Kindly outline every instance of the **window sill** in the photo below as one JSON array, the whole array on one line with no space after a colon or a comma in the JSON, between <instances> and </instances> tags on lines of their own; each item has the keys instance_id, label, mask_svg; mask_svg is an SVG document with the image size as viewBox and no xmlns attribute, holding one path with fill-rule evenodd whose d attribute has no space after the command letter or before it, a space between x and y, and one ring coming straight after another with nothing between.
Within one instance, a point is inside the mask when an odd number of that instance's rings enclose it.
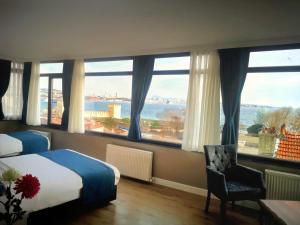
<instances>
[{"instance_id":1,"label":"window sill","mask_svg":"<svg viewBox=\"0 0 300 225\"><path fill-rule=\"evenodd\" d=\"M84 131L86 132L82 135L88 135L101 137L105 137L114 138L127 141L138 143L146 144L150 144L172 148L177 150L181 150L181 144L178 144L169 142L165 142L147 139L143 139L140 141L136 141L128 139L127 136L120 135L107 133L91 131ZM64 130L61 126L57 125L40 125L40 127L45 128L60 130L64 131Z\"/></svg>"},{"instance_id":2,"label":"window sill","mask_svg":"<svg viewBox=\"0 0 300 225\"><path fill-rule=\"evenodd\" d=\"M181 150L181 145L179 144L168 142L157 141L155 140L143 139L140 141L136 141L128 139L127 136L120 135L107 133L98 132L90 131L86 131L85 133L86 135L90 135L102 137L106 137L115 138L132 142L146 144L150 144L167 147L172 148L177 150Z\"/></svg>"},{"instance_id":3,"label":"window sill","mask_svg":"<svg viewBox=\"0 0 300 225\"><path fill-rule=\"evenodd\" d=\"M242 153L238 153L238 160L242 160L249 161L256 163L265 163L269 165L277 165L282 167L286 167L296 169L300 169L300 161L292 161L288 160L280 159L273 158L259 155L253 155Z\"/></svg>"},{"instance_id":4,"label":"window sill","mask_svg":"<svg viewBox=\"0 0 300 225\"><path fill-rule=\"evenodd\" d=\"M48 125L40 125L40 127L45 128L55 129L58 130L64 130L61 125L50 124Z\"/></svg>"},{"instance_id":5,"label":"window sill","mask_svg":"<svg viewBox=\"0 0 300 225\"><path fill-rule=\"evenodd\" d=\"M22 120L20 119L2 119L4 120L0 120L0 122L19 122Z\"/></svg>"}]
</instances>

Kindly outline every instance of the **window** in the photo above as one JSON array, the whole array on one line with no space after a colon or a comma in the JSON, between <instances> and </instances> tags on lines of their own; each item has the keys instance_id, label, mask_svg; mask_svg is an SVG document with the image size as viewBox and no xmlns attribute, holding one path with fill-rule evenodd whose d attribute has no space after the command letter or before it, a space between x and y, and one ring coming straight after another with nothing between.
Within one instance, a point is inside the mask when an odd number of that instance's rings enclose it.
<instances>
[{"instance_id":1,"label":"window","mask_svg":"<svg viewBox=\"0 0 300 225\"><path fill-rule=\"evenodd\" d=\"M92 62L86 62L85 65L86 78L85 83L85 130L90 131L122 135L126 136L128 133L130 122L131 98L132 69L133 63L133 59L127 60L100 61Z\"/></svg>"},{"instance_id":2,"label":"window","mask_svg":"<svg viewBox=\"0 0 300 225\"><path fill-rule=\"evenodd\" d=\"M85 110L84 114L86 131L114 134L124 136L128 135L130 124L132 83L133 61L133 57L123 57L121 58L89 59L85 61ZM182 53L178 54L158 55L155 59L153 79L149 90L141 116L141 122L142 138L165 142L180 144L182 140L188 86L190 61L189 53ZM41 123L45 125L61 125L63 109L62 82L63 63L42 63L40 69L41 73L40 84L41 108Z\"/></svg>"},{"instance_id":3,"label":"window","mask_svg":"<svg viewBox=\"0 0 300 225\"><path fill-rule=\"evenodd\" d=\"M64 110L63 105L62 86L62 78L54 78L50 80L52 81L51 89L51 124L61 125L62 115Z\"/></svg>"},{"instance_id":4,"label":"window","mask_svg":"<svg viewBox=\"0 0 300 225\"><path fill-rule=\"evenodd\" d=\"M300 64L300 49L291 49L287 50L283 50L269 51L251 52L250 54L249 63L249 67L262 67L283 66L299 66Z\"/></svg>"},{"instance_id":5,"label":"window","mask_svg":"<svg viewBox=\"0 0 300 225\"><path fill-rule=\"evenodd\" d=\"M44 63L40 64L40 74L62 74L63 72L63 63Z\"/></svg>"},{"instance_id":6,"label":"window","mask_svg":"<svg viewBox=\"0 0 300 225\"><path fill-rule=\"evenodd\" d=\"M42 63L40 66L40 106L41 125L48 125L59 126L61 125L62 115L64 110L63 107L62 83L63 63Z\"/></svg>"},{"instance_id":7,"label":"window","mask_svg":"<svg viewBox=\"0 0 300 225\"><path fill-rule=\"evenodd\" d=\"M190 56L183 56L179 57L172 57L160 58L156 58L154 67L154 71L173 70L189 70L190 66Z\"/></svg>"},{"instance_id":8,"label":"window","mask_svg":"<svg viewBox=\"0 0 300 225\"><path fill-rule=\"evenodd\" d=\"M149 91L148 92L144 107L141 116L141 122L142 138L165 142L180 144L182 141L186 104L188 88L190 57L185 55L186 56L174 57L155 58L154 73Z\"/></svg>"},{"instance_id":9,"label":"window","mask_svg":"<svg viewBox=\"0 0 300 225\"><path fill-rule=\"evenodd\" d=\"M106 61L90 62L86 62L85 65L85 72L88 73L107 72L117 72L132 71L132 68L133 60L119 60L115 61Z\"/></svg>"},{"instance_id":10,"label":"window","mask_svg":"<svg viewBox=\"0 0 300 225\"><path fill-rule=\"evenodd\" d=\"M48 123L48 95L49 89L48 91L49 82L49 78L47 77L41 77L40 80L40 108L41 124L43 125L47 125Z\"/></svg>"},{"instance_id":11,"label":"window","mask_svg":"<svg viewBox=\"0 0 300 225\"><path fill-rule=\"evenodd\" d=\"M127 58L120 58L116 59L88 60L85 64L86 79L85 82L85 129L88 131L107 133L127 136L130 124L131 104L132 81L133 59ZM170 54L156 57L154 67L154 73L150 87L141 116L141 122L142 138L165 142L170 142L180 144L182 139L183 125L186 103L188 84L188 78L190 62L189 54Z\"/></svg>"},{"instance_id":12,"label":"window","mask_svg":"<svg viewBox=\"0 0 300 225\"><path fill-rule=\"evenodd\" d=\"M239 152L290 160L300 160L300 95L299 91L300 81L300 49L293 49L291 50L283 50L259 52L253 52L250 54L249 69L242 93L241 99L239 137Z\"/></svg>"}]
</instances>

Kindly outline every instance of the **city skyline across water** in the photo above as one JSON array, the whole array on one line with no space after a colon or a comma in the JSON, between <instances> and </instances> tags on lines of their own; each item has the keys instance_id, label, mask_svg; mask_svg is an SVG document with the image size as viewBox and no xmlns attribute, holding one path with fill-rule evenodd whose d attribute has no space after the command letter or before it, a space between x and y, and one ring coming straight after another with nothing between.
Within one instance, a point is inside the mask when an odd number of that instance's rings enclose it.
<instances>
[{"instance_id":1,"label":"city skyline across water","mask_svg":"<svg viewBox=\"0 0 300 225\"><path fill-rule=\"evenodd\" d=\"M163 103L159 104L155 103L149 103L145 102L141 116L142 119L156 120L160 120L163 113L167 111L171 111L181 113L179 114L184 115L186 106L183 104L169 104ZM243 125L247 127L253 125L256 119L257 112L266 111L273 111L279 108L275 107L264 106L248 105L241 105L240 114L240 125ZM93 102L85 101L85 110L90 111L108 111L108 104L121 104L121 118L130 118L130 112L131 104L130 102L114 101L105 101ZM224 115L222 111L222 107L220 105L220 125L224 125ZM41 110L46 110L49 102L44 101L41 101ZM52 105L53 109L56 105L56 102L53 102Z\"/></svg>"}]
</instances>

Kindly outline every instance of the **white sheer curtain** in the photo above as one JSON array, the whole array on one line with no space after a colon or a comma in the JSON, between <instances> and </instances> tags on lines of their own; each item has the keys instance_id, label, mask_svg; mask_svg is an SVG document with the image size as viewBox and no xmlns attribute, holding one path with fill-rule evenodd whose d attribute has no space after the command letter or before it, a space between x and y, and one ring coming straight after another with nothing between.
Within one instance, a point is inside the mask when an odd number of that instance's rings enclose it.
<instances>
[{"instance_id":1,"label":"white sheer curtain","mask_svg":"<svg viewBox=\"0 0 300 225\"><path fill-rule=\"evenodd\" d=\"M85 79L84 60L75 60L72 78L71 90L70 103L69 114L69 118L68 131L71 133L83 133L85 132L84 121L84 106L85 84Z\"/></svg>"},{"instance_id":2,"label":"white sheer curtain","mask_svg":"<svg viewBox=\"0 0 300 225\"><path fill-rule=\"evenodd\" d=\"M203 151L203 145L210 144L220 144L220 89L219 66L219 58L217 52L213 51L214 52L192 52L191 57L191 71L189 80L189 84L186 115L185 119L182 149L189 151Z\"/></svg>"},{"instance_id":3,"label":"white sheer curtain","mask_svg":"<svg viewBox=\"0 0 300 225\"><path fill-rule=\"evenodd\" d=\"M23 63L12 62L11 65L11 72L9 85L7 90L3 98L2 99L2 105L5 118L5 119L10 120L17 120L21 119L22 115L23 99L23 95L22 91L23 91L22 85L23 77Z\"/></svg>"},{"instance_id":4,"label":"white sheer curtain","mask_svg":"<svg viewBox=\"0 0 300 225\"><path fill-rule=\"evenodd\" d=\"M40 119L40 69L40 62L33 62L31 68L31 73L29 89L28 98L27 114L26 121L27 124L36 126L41 124Z\"/></svg>"}]
</instances>

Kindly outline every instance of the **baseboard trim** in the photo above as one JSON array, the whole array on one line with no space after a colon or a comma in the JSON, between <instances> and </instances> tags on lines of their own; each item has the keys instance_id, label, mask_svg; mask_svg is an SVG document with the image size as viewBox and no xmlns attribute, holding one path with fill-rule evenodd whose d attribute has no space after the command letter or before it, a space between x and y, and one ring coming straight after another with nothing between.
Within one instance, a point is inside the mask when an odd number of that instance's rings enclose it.
<instances>
[{"instance_id":1,"label":"baseboard trim","mask_svg":"<svg viewBox=\"0 0 300 225\"><path fill-rule=\"evenodd\" d=\"M176 182L159 178L155 177L154 176L152 180L154 184L156 184L164 186L175 189L183 191L194 194L202 196L206 196L207 194L207 190L205 189L192 186Z\"/></svg>"},{"instance_id":2,"label":"baseboard trim","mask_svg":"<svg viewBox=\"0 0 300 225\"><path fill-rule=\"evenodd\" d=\"M207 189L200 188L184 184L172 181L159 178L153 176L152 181L155 185L156 184L183 191L205 197L207 196ZM255 210L259 210L257 203L249 201L239 201L235 203L243 207L250 208ZM211 198L213 199L217 199L217 197L215 197L212 193Z\"/></svg>"}]
</instances>

